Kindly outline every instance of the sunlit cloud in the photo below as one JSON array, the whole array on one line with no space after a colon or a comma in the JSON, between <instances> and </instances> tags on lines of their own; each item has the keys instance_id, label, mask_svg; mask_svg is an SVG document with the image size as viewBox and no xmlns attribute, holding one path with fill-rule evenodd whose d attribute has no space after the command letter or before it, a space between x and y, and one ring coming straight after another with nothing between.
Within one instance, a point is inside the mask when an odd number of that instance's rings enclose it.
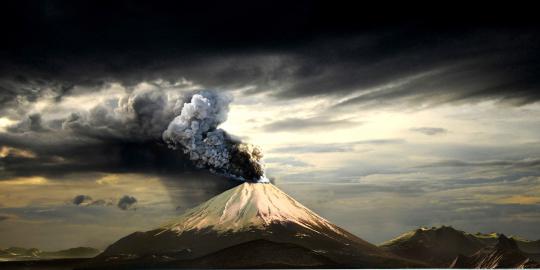
<instances>
[{"instance_id":1,"label":"sunlit cloud","mask_svg":"<svg viewBox=\"0 0 540 270\"><path fill-rule=\"evenodd\" d=\"M36 154L31 151L12 147L5 146L1 146L0 149L0 158L4 158L8 156L20 157L25 158L35 158Z\"/></svg>"},{"instance_id":2,"label":"sunlit cloud","mask_svg":"<svg viewBox=\"0 0 540 270\"><path fill-rule=\"evenodd\" d=\"M494 202L501 204L540 204L540 198L539 196L519 195L514 195L512 196L503 198L496 201Z\"/></svg>"},{"instance_id":3,"label":"sunlit cloud","mask_svg":"<svg viewBox=\"0 0 540 270\"><path fill-rule=\"evenodd\" d=\"M21 185L22 186L28 185L29 186L40 185L44 185L48 183L47 179L43 177L38 176L34 176L32 177L21 177L10 179L11 180L0 181L0 185L15 186Z\"/></svg>"},{"instance_id":4,"label":"sunlit cloud","mask_svg":"<svg viewBox=\"0 0 540 270\"><path fill-rule=\"evenodd\" d=\"M8 127L16 123L17 122L6 117L0 117L0 132L5 132L7 127Z\"/></svg>"},{"instance_id":5,"label":"sunlit cloud","mask_svg":"<svg viewBox=\"0 0 540 270\"><path fill-rule=\"evenodd\" d=\"M120 179L120 176L115 174L108 174L96 180L96 183L102 185L111 185L118 184Z\"/></svg>"}]
</instances>

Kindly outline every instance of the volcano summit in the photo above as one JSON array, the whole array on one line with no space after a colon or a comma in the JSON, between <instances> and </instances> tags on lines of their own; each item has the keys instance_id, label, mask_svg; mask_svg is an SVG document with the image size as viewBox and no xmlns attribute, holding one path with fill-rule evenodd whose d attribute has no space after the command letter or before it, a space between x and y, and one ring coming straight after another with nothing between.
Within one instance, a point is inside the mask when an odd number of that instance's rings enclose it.
<instances>
[{"instance_id":1,"label":"volcano summit","mask_svg":"<svg viewBox=\"0 0 540 270\"><path fill-rule=\"evenodd\" d=\"M136 232L121 239L107 248L93 263L97 265L104 261L108 264L169 267L228 267L232 268L251 267L335 267L339 266L362 267L403 267L419 265L386 252L344 230L321 217L298 202L270 183L250 183L246 182L215 197L185 213L178 220L159 228L145 232Z\"/></svg>"}]
</instances>

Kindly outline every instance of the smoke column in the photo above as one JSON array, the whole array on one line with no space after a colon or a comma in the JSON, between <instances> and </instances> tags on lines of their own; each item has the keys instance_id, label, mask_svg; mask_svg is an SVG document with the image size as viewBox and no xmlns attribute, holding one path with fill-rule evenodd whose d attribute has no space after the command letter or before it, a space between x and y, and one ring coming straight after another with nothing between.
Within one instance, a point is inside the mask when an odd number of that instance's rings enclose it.
<instances>
[{"instance_id":1,"label":"smoke column","mask_svg":"<svg viewBox=\"0 0 540 270\"><path fill-rule=\"evenodd\" d=\"M211 91L202 91L193 95L189 103L185 103L180 114L171 121L167 129L163 133L163 140L173 149L182 149L199 168L209 168L212 172L224 175L240 181L261 182L269 182L264 173L264 164L262 160L263 155L261 149L254 145L242 142L228 134L218 126L227 120L227 116L232 98L227 95Z\"/></svg>"}]
</instances>

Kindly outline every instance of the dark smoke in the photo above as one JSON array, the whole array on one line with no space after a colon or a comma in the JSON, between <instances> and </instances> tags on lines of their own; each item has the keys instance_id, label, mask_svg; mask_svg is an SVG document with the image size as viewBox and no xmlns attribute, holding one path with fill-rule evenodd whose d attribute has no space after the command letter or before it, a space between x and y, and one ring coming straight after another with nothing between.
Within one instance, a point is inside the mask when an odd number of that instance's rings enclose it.
<instances>
[{"instance_id":1,"label":"dark smoke","mask_svg":"<svg viewBox=\"0 0 540 270\"><path fill-rule=\"evenodd\" d=\"M163 134L163 138L173 150L179 146L199 168L208 168L214 172L228 176L241 181L268 182L264 172L263 154L259 147L238 141L217 126L227 120L229 105L232 100L230 96L211 91L203 91L193 95L190 102L184 104L180 115L173 119Z\"/></svg>"}]
</instances>

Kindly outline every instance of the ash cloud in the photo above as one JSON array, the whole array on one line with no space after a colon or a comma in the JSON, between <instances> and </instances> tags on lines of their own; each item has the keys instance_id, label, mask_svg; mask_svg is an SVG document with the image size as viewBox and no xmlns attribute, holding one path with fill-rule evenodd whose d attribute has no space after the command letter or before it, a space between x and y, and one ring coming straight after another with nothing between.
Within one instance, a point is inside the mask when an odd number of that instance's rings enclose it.
<instances>
[{"instance_id":1,"label":"ash cloud","mask_svg":"<svg viewBox=\"0 0 540 270\"><path fill-rule=\"evenodd\" d=\"M181 111L185 96L181 93L170 91L164 91L161 89L149 89L137 91L114 100L95 106L88 112L75 112L69 115L62 123L62 129L66 130L70 130L78 134L97 139L107 138L127 139L133 141L158 140L167 124Z\"/></svg>"},{"instance_id":2,"label":"ash cloud","mask_svg":"<svg viewBox=\"0 0 540 270\"><path fill-rule=\"evenodd\" d=\"M226 121L230 103L233 99L227 95L209 91L202 91L192 96L190 102L184 104L181 114L173 119L163 134L163 138L172 149L180 147L199 168L207 167L216 172L242 181L269 182L264 173L264 164L262 160L263 154L259 147L241 142L217 126Z\"/></svg>"},{"instance_id":3,"label":"ash cloud","mask_svg":"<svg viewBox=\"0 0 540 270\"><path fill-rule=\"evenodd\" d=\"M88 109L69 111L34 113L0 134L0 147L27 152L32 154L21 156L7 155L0 160L3 169L0 178L7 179L18 176L31 176L36 175L61 178L71 173L102 172L122 173L127 172L157 174L177 174L202 168L207 168L216 173L235 179L249 181L265 181L261 150L257 147L241 141L237 138L216 127L226 120L231 98L225 93L185 90L182 83L159 82L152 86L137 87L131 91L127 89L108 97ZM179 151L168 149L177 147Z\"/></svg>"}]
</instances>

